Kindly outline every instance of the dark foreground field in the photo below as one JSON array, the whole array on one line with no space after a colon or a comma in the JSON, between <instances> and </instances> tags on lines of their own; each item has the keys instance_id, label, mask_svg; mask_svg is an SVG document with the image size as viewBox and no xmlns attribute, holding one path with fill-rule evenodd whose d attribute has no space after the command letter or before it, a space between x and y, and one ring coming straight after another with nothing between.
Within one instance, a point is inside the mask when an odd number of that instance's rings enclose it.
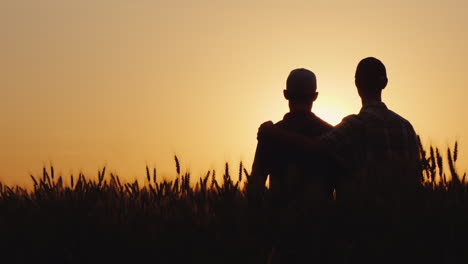
<instances>
[{"instance_id":1,"label":"dark foreground field","mask_svg":"<svg viewBox=\"0 0 468 264\"><path fill-rule=\"evenodd\" d=\"M468 263L468 187L463 176L457 175L454 164L457 158L456 147L453 152L448 150L449 177L443 173L443 163L438 150L431 150L423 160L425 180L415 198L398 205L377 201L370 203L357 203L335 200L315 206L302 213L285 212L296 217L283 217L266 203L262 208L253 208L247 199L245 183L248 179L248 172L241 166L235 176L230 175L227 164L222 179L217 181L213 171L199 179L190 179L190 174L181 174L177 163L177 179L173 181L158 180L155 170L147 169L147 180L143 183L122 183L116 175L105 173L105 167L96 178L90 179L82 175L65 179L54 175L53 168L45 169L41 177L32 177L34 191L0 185L0 263L264 263L272 251L272 245L292 254L296 251L302 258L298 263Z\"/></svg>"}]
</instances>

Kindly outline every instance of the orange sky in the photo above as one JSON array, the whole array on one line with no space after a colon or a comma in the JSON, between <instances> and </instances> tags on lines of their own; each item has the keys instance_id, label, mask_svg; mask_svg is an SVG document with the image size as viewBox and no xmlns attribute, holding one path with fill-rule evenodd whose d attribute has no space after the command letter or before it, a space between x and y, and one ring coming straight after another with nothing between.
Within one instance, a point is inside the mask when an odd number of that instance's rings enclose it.
<instances>
[{"instance_id":1,"label":"orange sky","mask_svg":"<svg viewBox=\"0 0 468 264\"><path fill-rule=\"evenodd\" d=\"M97 170L106 164L110 170L130 179L143 178L145 165L156 166L161 176L172 177L175 171L173 155L178 154L184 170L188 168L196 178L210 169L220 170L226 160L236 169L241 159L250 168L255 148L257 127L265 120L279 121L287 110L287 102L281 97L287 76L292 69L304 66L317 74L319 97L312 110L334 124L345 116L359 111L360 101L354 86L354 70L360 59L371 55L381 59L387 67L389 83L382 96L390 108L410 120L425 143L433 143L443 148L459 139L461 149L459 167L462 171L468 169L468 136L466 118L468 111L464 104L467 97L468 21L466 1L263 1L164 1L84 0L78 1L48 0L2 0L0 4L0 125L0 181L10 184L29 183L29 173L38 174L42 167L52 162L57 171L67 175L82 170L88 174L97 175Z\"/></svg>"}]
</instances>

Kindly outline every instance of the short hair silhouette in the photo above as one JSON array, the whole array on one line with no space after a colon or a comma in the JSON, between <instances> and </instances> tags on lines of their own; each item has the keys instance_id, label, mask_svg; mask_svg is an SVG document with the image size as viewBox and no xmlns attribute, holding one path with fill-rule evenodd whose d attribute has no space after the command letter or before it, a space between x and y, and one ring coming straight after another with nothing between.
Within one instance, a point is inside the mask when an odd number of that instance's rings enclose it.
<instances>
[{"instance_id":1,"label":"short hair silhouette","mask_svg":"<svg viewBox=\"0 0 468 264\"><path fill-rule=\"evenodd\" d=\"M368 57L361 60L358 65L356 69L355 78L355 83L358 89L363 92L368 93L378 93L386 87L388 81L385 66L380 60L373 57Z\"/></svg>"}]
</instances>

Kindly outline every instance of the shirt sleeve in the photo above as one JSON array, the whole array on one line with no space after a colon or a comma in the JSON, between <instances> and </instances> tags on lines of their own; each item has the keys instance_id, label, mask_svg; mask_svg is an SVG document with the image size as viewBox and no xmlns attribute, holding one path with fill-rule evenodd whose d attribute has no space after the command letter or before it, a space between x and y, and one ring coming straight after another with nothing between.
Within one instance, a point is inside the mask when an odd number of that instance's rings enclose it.
<instances>
[{"instance_id":1,"label":"shirt sleeve","mask_svg":"<svg viewBox=\"0 0 468 264\"><path fill-rule=\"evenodd\" d=\"M364 125L361 119L356 115L349 115L342 120L342 122L337 125L329 132L321 136L320 140L325 151L342 166L346 169L350 169L351 170L357 167L362 159L363 153L363 147Z\"/></svg>"},{"instance_id":2,"label":"shirt sleeve","mask_svg":"<svg viewBox=\"0 0 468 264\"><path fill-rule=\"evenodd\" d=\"M265 185L266 180L269 173L270 164L270 160L269 156L270 152L269 147L264 140L257 141L258 142L253 163L252 167L251 176L251 180L254 184Z\"/></svg>"}]
</instances>

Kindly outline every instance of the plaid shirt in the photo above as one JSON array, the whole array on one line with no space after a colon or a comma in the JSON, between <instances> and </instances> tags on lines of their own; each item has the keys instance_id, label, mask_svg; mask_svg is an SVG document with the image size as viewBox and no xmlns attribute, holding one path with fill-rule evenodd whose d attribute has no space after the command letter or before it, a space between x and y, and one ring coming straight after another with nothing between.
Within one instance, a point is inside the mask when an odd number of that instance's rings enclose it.
<instances>
[{"instance_id":1,"label":"plaid shirt","mask_svg":"<svg viewBox=\"0 0 468 264\"><path fill-rule=\"evenodd\" d=\"M386 186L391 189L397 186L400 190L402 185L412 186L418 179L417 171L418 167L419 150L416 134L410 122L387 108L385 104L381 102L363 106L359 114L347 116L330 132L320 137L327 151L334 158L356 178L361 186L369 190L368 186Z\"/></svg>"}]
</instances>

